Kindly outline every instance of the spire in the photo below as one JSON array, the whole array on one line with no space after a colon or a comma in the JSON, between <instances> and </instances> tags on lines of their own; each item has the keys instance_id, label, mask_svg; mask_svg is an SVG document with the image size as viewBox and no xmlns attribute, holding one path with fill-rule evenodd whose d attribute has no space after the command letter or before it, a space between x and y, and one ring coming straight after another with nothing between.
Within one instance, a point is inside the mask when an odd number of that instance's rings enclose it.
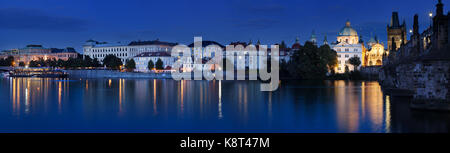
<instances>
[{"instance_id":1,"label":"spire","mask_svg":"<svg viewBox=\"0 0 450 153\"><path fill-rule=\"evenodd\" d=\"M324 37L324 39L323 44L326 45L328 45L327 36L326 34Z\"/></svg>"},{"instance_id":2,"label":"spire","mask_svg":"<svg viewBox=\"0 0 450 153\"><path fill-rule=\"evenodd\" d=\"M439 16L443 16L444 15L443 12L443 7L444 5L441 0L438 0L438 4L436 6L436 15Z\"/></svg>"},{"instance_id":3,"label":"spire","mask_svg":"<svg viewBox=\"0 0 450 153\"><path fill-rule=\"evenodd\" d=\"M250 38L248 45L252 44L252 40Z\"/></svg>"},{"instance_id":4,"label":"spire","mask_svg":"<svg viewBox=\"0 0 450 153\"><path fill-rule=\"evenodd\" d=\"M313 44L317 43L317 38L315 34L315 31L313 30L311 35L310 42L315 43Z\"/></svg>"},{"instance_id":5,"label":"spire","mask_svg":"<svg viewBox=\"0 0 450 153\"><path fill-rule=\"evenodd\" d=\"M393 12L392 15L389 27L394 28L401 26L399 25L399 21L398 12Z\"/></svg>"},{"instance_id":6,"label":"spire","mask_svg":"<svg viewBox=\"0 0 450 153\"><path fill-rule=\"evenodd\" d=\"M257 45L260 45L261 43L259 39L258 38Z\"/></svg>"},{"instance_id":7,"label":"spire","mask_svg":"<svg viewBox=\"0 0 450 153\"><path fill-rule=\"evenodd\" d=\"M299 37L296 37L295 43L299 43Z\"/></svg>"},{"instance_id":8,"label":"spire","mask_svg":"<svg viewBox=\"0 0 450 153\"><path fill-rule=\"evenodd\" d=\"M413 31L413 35L419 35L419 27L418 16L416 13L414 17Z\"/></svg>"}]
</instances>

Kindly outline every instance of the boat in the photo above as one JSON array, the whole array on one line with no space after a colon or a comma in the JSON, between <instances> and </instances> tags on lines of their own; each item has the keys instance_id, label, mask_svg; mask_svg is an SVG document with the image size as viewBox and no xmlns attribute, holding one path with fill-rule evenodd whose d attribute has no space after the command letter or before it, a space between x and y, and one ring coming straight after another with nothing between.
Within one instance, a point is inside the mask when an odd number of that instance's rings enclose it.
<instances>
[{"instance_id":1,"label":"boat","mask_svg":"<svg viewBox=\"0 0 450 153\"><path fill-rule=\"evenodd\" d=\"M3 73L2 72L1 77L6 78L10 77L9 76L9 73L5 72L6 73Z\"/></svg>"}]
</instances>

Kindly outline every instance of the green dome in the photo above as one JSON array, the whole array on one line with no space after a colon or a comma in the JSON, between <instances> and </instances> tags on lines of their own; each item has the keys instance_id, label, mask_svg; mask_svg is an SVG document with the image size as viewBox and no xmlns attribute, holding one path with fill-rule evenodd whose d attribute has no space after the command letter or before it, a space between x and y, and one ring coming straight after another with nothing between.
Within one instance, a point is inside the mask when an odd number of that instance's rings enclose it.
<instances>
[{"instance_id":1,"label":"green dome","mask_svg":"<svg viewBox=\"0 0 450 153\"><path fill-rule=\"evenodd\" d=\"M339 36L356 36L358 35L356 31L357 30L354 30L351 26L349 21L347 21L346 24L347 25L343 28L341 30L338 35Z\"/></svg>"}]
</instances>

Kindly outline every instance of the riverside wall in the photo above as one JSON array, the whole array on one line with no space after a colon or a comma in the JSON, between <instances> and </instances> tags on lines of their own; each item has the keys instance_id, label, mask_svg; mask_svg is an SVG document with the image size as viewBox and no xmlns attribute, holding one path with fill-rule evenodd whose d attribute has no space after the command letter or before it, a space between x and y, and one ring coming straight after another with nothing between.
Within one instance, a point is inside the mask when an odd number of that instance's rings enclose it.
<instances>
[{"instance_id":1,"label":"riverside wall","mask_svg":"<svg viewBox=\"0 0 450 153\"><path fill-rule=\"evenodd\" d=\"M411 93L414 101L450 102L450 94L449 90L450 86L449 79L450 81L450 61L446 60L423 60L415 62L400 64L390 67L383 67L380 72L380 84L388 90L392 89L394 95L399 91L407 92Z\"/></svg>"},{"instance_id":2,"label":"riverside wall","mask_svg":"<svg viewBox=\"0 0 450 153\"><path fill-rule=\"evenodd\" d=\"M172 79L171 74L172 73L146 73L126 72L122 72L110 70L65 70L71 78L126 78L147 79Z\"/></svg>"}]
</instances>

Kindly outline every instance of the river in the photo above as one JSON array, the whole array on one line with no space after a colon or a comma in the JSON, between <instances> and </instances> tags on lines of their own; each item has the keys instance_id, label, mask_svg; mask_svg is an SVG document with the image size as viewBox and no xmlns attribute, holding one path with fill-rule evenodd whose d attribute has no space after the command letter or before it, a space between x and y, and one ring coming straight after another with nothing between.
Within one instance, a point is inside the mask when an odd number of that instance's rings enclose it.
<instances>
[{"instance_id":1,"label":"river","mask_svg":"<svg viewBox=\"0 0 450 153\"><path fill-rule=\"evenodd\" d=\"M378 82L358 81L281 81L279 89L273 92L260 92L260 81L185 81L134 79L70 79L26 78L1 78L0 85L0 132L12 133L23 132L29 133L40 132L51 133L58 132L130 132L161 133L172 132L176 133L211 132L240 133L244 132L255 133L397 133L424 133L450 132L450 114L445 112L434 112L410 110L408 98L393 97L384 94Z\"/></svg>"}]
</instances>

